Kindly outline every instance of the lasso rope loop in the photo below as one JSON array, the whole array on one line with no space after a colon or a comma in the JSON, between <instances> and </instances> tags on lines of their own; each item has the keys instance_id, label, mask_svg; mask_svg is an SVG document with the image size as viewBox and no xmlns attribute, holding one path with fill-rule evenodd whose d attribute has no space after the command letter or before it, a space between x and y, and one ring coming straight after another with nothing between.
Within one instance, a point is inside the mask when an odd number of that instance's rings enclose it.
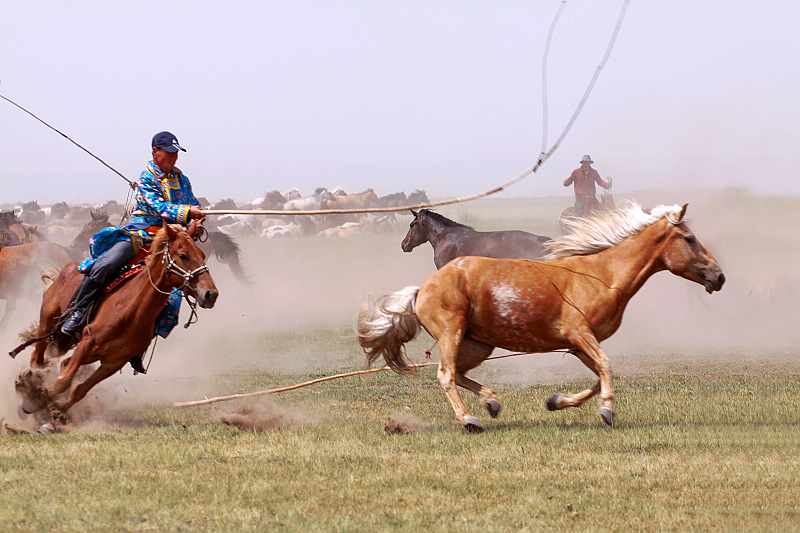
<instances>
[{"instance_id":1,"label":"lasso rope loop","mask_svg":"<svg viewBox=\"0 0 800 533\"><path fill-rule=\"evenodd\" d=\"M541 165L555 152L570 130L581 111L599 76L600 72L609 58L625 15L630 0L624 0L617 22L609 42L604 56L596 68L595 72L581 100L560 136L550 149L545 152L547 132L547 125L546 66L550 43L557 21L567 1L562 0L551 26L545 49L543 63L543 141L542 150L535 165L518 176L502 185L487 191L469 196L409 206L378 208L333 210L295 211L257 210L213 210L203 211L207 215L226 215L230 214L274 216L283 215L322 215L356 213L370 213L406 211L412 209L428 208L470 201L497 193L517 183L529 175L536 172ZM93 157L128 182L132 189L136 189L136 183L130 180L85 148L17 103L0 94L1 98L22 110L61 135Z\"/></svg>"}]
</instances>

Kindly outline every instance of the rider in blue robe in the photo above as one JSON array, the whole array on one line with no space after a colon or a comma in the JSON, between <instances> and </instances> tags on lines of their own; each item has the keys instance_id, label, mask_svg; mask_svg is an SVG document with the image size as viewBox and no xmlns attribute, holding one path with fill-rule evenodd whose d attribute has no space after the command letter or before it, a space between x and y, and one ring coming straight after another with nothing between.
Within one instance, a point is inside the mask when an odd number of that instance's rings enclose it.
<instances>
[{"instance_id":1,"label":"rider in blue robe","mask_svg":"<svg viewBox=\"0 0 800 533\"><path fill-rule=\"evenodd\" d=\"M79 336L87 320L90 308L100 297L104 289L127 263L151 242L154 234L165 223L175 223L186 226L195 218L200 226L204 220L204 215L192 190L189 180L175 165L179 150L185 152L174 135L168 132L160 132L154 136L152 141L153 159L142 173L137 186L136 205L130 223L123 227L111 227L103 229L90 239L90 257L79 264L77 269L86 275L73 298L72 311L62 326L62 332L70 335ZM177 289L171 294L164 311L157 320L155 333L165 338L177 323L181 299ZM141 353L130 361L137 373L145 373Z\"/></svg>"}]
</instances>

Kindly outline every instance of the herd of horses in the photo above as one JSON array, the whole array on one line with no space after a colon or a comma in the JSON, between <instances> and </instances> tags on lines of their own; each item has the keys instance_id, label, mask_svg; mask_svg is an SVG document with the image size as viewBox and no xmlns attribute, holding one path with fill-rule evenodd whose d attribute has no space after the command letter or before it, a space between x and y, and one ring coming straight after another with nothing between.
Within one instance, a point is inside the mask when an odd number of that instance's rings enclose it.
<instances>
[{"instance_id":1,"label":"herd of horses","mask_svg":"<svg viewBox=\"0 0 800 533\"><path fill-rule=\"evenodd\" d=\"M341 237L383 233L393 231L396 218L393 212L376 214L345 212L339 211L378 208L388 208L429 204L425 191L416 190L408 194L400 192L379 196L371 188L358 193L347 193L338 187L330 191L324 187L319 187L311 194L303 197L295 187L283 192L272 190L259 197L238 206L233 199L226 199L209 206L212 210L238 210L247 211L260 210L294 212L294 215L280 215L264 216L233 214L221 216L211 222L212 227L235 238L258 237L269 239L288 237ZM310 215L297 214L306 211L320 211L330 210L332 214Z\"/></svg>"},{"instance_id":2,"label":"herd of horses","mask_svg":"<svg viewBox=\"0 0 800 533\"><path fill-rule=\"evenodd\" d=\"M433 246L436 272L421 284L366 302L357 321L358 340L370 364L381 357L392 370L405 374L416 368L405 356L404 345L425 329L439 344L440 359L437 377L461 425L469 431L483 431L480 420L468 412L457 390L460 386L476 394L493 418L498 416L502 406L496 392L466 377L467 372L481 364L496 348L527 352L570 351L599 378L592 387L574 394L552 396L545 405L550 410L579 406L599 393L598 414L606 424L613 424L615 416L611 366L599 343L618 330L626 304L652 274L664 270L702 285L709 293L720 290L726 278L717 262L684 222L686 206L660 206L647 211L631 201L618 210L607 205L583 218L563 218L564 234L554 239L517 230L481 232L427 209L416 211L401 245L405 253L427 241ZM214 229L205 243L198 241L200 231L166 225L158 234L144 268L105 296L80 340L61 334L57 326L82 275L76 271L75 249L85 249L89 236L108 223L108 217L96 212L68 247L43 241L5 246L0 249L0 298L12 296L14 272L35 272L54 267L61 270L44 292L38 325L26 341L11 352L13 357L33 343L30 370L16 382L21 397L20 416L36 412L39 420L67 420L67 411L98 383L111 375L150 344L156 318L174 287L193 296L202 307L213 307L218 292L206 265L207 254L222 254L235 274L231 253L242 277L238 246L228 234ZM60 375L49 388L33 383L33 373L65 355L72 348L74 353L61 362ZM100 363L85 381L72 388L73 379L81 365ZM225 244L214 243L214 234L223 235ZM330 201L325 192L317 191L322 201ZM267 209L267 193L258 208ZM3 324L12 308L7 304ZM282 195L284 205L291 201Z\"/></svg>"}]
</instances>

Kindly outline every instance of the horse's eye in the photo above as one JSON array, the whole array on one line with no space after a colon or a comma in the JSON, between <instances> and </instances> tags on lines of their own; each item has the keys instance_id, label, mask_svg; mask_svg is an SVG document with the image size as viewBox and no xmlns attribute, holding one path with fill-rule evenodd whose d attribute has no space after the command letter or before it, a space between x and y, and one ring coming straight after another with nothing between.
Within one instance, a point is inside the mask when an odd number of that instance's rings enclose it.
<instances>
[{"instance_id":1,"label":"horse's eye","mask_svg":"<svg viewBox=\"0 0 800 533\"><path fill-rule=\"evenodd\" d=\"M694 245L696 242L696 238L692 235L687 235L685 238L686 242L691 245Z\"/></svg>"},{"instance_id":2,"label":"horse's eye","mask_svg":"<svg viewBox=\"0 0 800 533\"><path fill-rule=\"evenodd\" d=\"M183 261L184 261L188 260L188 256L185 254L179 254L179 258Z\"/></svg>"}]
</instances>

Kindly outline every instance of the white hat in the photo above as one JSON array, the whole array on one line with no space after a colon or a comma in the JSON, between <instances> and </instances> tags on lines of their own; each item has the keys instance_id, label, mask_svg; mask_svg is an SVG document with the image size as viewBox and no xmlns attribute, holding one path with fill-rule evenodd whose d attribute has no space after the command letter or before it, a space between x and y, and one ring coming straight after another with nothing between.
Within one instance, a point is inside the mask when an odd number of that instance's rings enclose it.
<instances>
[{"instance_id":1,"label":"white hat","mask_svg":"<svg viewBox=\"0 0 800 533\"><path fill-rule=\"evenodd\" d=\"M590 155L584 155L581 159L581 163L587 162L591 164L593 161Z\"/></svg>"}]
</instances>

